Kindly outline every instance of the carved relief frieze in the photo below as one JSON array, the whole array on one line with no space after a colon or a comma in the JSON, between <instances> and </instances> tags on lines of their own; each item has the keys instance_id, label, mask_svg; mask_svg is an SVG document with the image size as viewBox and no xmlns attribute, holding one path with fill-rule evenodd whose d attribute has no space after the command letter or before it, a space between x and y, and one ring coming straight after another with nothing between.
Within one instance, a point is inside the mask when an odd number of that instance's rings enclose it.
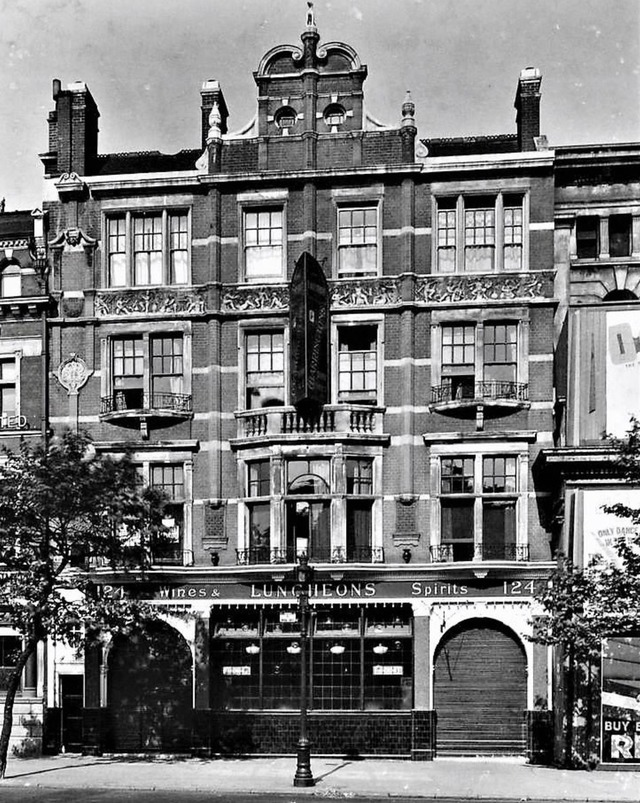
<instances>
[{"instance_id":1,"label":"carved relief frieze","mask_svg":"<svg viewBox=\"0 0 640 803\"><path fill-rule=\"evenodd\" d=\"M398 280L392 279L381 279L372 281L364 281L342 282L334 284L331 290L331 304L336 307L355 306L376 306L400 303L401 299Z\"/></svg>"},{"instance_id":2,"label":"carved relief frieze","mask_svg":"<svg viewBox=\"0 0 640 803\"><path fill-rule=\"evenodd\" d=\"M545 296L545 277L538 274L529 275L455 276L419 278L416 287L416 301L426 303L453 303L463 301L507 300L540 298Z\"/></svg>"},{"instance_id":3,"label":"carved relief frieze","mask_svg":"<svg viewBox=\"0 0 640 803\"><path fill-rule=\"evenodd\" d=\"M196 291L190 290L178 290L154 289L152 290L130 290L103 292L97 292L95 300L95 312L97 316L117 316L147 314L159 314L202 313L207 309L204 297Z\"/></svg>"},{"instance_id":4,"label":"carved relief frieze","mask_svg":"<svg viewBox=\"0 0 640 803\"><path fill-rule=\"evenodd\" d=\"M289 303L289 287L281 286L260 286L235 288L224 293L222 297L222 309L230 311L275 310L281 310L287 308Z\"/></svg>"}]
</instances>

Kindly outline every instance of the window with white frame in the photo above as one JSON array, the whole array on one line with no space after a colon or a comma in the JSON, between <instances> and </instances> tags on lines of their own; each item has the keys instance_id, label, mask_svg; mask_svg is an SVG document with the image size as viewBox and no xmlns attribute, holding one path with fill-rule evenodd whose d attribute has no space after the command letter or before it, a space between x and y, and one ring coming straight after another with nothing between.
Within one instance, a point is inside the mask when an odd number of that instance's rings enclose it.
<instances>
[{"instance_id":1,"label":"window with white frame","mask_svg":"<svg viewBox=\"0 0 640 803\"><path fill-rule=\"evenodd\" d=\"M5 298L21 296L21 271L19 263L14 258L4 262L0 269L0 297Z\"/></svg>"},{"instance_id":2,"label":"window with white frame","mask_svg":"<svg viewBox=\"0 0 640 803\"><path fill-rule=\"evenodd\" d=\"M282 206L270 206L266 207L246 207L242 213L244 261L244 275L246 281L255 281L265 279L281 279L284 274L284 210Z\"/></svg>"},{"instance_id":3,"label":"window with white frame","mask_svg":"<svg viewBox=\"0 0 640 803\"><path fill-rule=\"evenodd\" d=\"M110 287L138 287L187 284L189 280L189 215L185 210L166 210L110 214L106 219L106 240L107 282Z\"/></svg>"},{"instance_id":4,"label":"window with white frame","mask_svg":"<svg viewBox=\"0 0 640 803\"><path fill-rule=\"evenodd\" d=\"M510 321L485 321L476 323L454 323L441 325L441 359L440 363L441 385L432 387L433 401L462 401L472 399L504 399L525 400L526 390L525 384L519 380L518 359L518 324Z\"/></svg>"},{"instance_id":5,"label":"window with white frame","mask_svg":"<svg viewBox=\"0 0 640 803\"><path fill-rule=\"evenodd\" d=\"M280 329L268 330L247 331L244 336L245 340L245 401L246 409L252 409L284 405L285 394L284 330Z\"/></svg>"},{"instance_id":6,"label":"window with white frame","mask_svg":"<svg viewBox=\"0 0 640 803\"><path fill-rule=\"evenodd\" d=\"M369 458L350 457L346 459L346 559L350 562L370 562L372 558L373 483L373 461Z\"/></svg>"},{"instance_id":7,"label":"window with white frame","mask_svg":"<svg viewBox=\"0 0 640 803\"><path fill-rule=\"evenodd\" d=\"M248 549L246 553L241 556L241 563L270 563L270 543L271 488L269 459L254 460L247 464L247 539Z\"/></svg>"},{"instance_id":8,"label":"window with white frame","mask_svg":"<svg viewBox=\"0 0 640 803\"><path fill-rule=\"evenodd\" d=\"M113 337L108 341L110 374L107 390L109 395L103 398L103 412L149 409L168 409L178 413L188 413L191 409L191 397L189 393L188 378L185 368L185 347L183 334L158 333L149 335L135 334Z\"/></svg>"},{"instance_id":9,"label":"window with white frame","mask_svg":"<svg viewBox=\"0 0 640 803\"><path fill-rule=\"evenodd\" d=\"M163 524L166 530L157 538L153 548L153 562L160 564L183 564L185 513L184 515L185 497L184 464L159 463L149 465L149 482L150 486L160 492L164 498L163 517Z\"/></svg>"},{"instance_id":10,"label":"window with white frame","mask_svg":"<svg viewBox=\"0 0 640 803\"><path fill-rule=\"evenodd\" d=\"M0 419L4 419L11 418L17 415L17 381L16 362L15 358L0 357Z\"/></svg>"},{"instance_id":11,"label":"window with white frame","mask_svg":"<svg viewBox=\"0 0 640 803\"><path fill-rule=\"evenodd\" d=\"M441 273L468 272L519 271L524 268L524 196L519 194L496 193L491 195L445 196L436 198L436 270Z\"/></svg>"},{"instance_id":12,"label":"window with white frame","mask_svg":"<svg viewBox=\"0 0 640 803\"><path fill-rule=\"evenodd\" d=\"M337 329L337 401L341 403L370 404L378 404L378 327L374 324L356 324L354 325L339 325Z\"/></svg>"},{"instance_id":13,"label":"window with white frame","mask_svg":"<svg viewBox=\"0 0 640 803\"><path fill-rule=\"evenodd\" d=\"M350 205L338 207L338 276L342 278L377 275L378 269L379 210L377 205Z\"/></svg>"},{"instance_id":14,"label":"window with white frame","mask_svg":"<svg viewBox=\"0 0 640 803\"><path fill-rule=\"evenodd\" d=\"M518 455L477 455L443 456L439 458L440 488L439 500L440 508L440 545L431 548L433 559L446 561L495 560L516 560L525 557L523 548L517 546L517 506L520 493L518 485Z\"/></svg>"}]
</instances>

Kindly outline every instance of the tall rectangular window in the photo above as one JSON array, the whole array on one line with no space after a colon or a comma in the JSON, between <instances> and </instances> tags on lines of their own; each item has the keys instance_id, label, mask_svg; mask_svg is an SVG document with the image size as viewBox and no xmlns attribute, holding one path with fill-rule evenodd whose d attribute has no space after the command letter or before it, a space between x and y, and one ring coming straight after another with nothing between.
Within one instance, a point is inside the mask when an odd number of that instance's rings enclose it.
<instances>
[{"instance_id":1,"label":"tall rectangular window","mask_svg":"<svg viewBox=\"0 0 640 803\"><path fill-rule=\"evenodd\" d=\"M150 338L151 350L151 391L154 398L152 407L164 407L162 396L168 394L172 396L183 393L184 389L183 339L181 335L161 335Z\"/></svg>"},{"instance_id":2,"label":"tall rectangular window","mask_svg":"<svg viewBox=\"0 0 640 803\"><path fill-rule=\"evenodd\" d=\"M343 326L338 329L338 402L348 402L362 404L376 404L378 395L377 382L378 382L377 327L372 325L360 325L356 326Z\"/></svg>"},{"instance_id":3,"label":"tall rectangular window","mask_svg":"<svg viewBox=\"0 0 640 803\"><path fill-rule=\"evenodd\" d=\"M19 636L7 635L5 636L0 636L0 691L6 691L9 681L10 676L17 664L18 658L22 648L22 640Z\"/></svg>"},{"instance_id":4,"label":"tall rectangular window","mask_svg":"<svg viewBox=\"0 0 640 803\"><path fill-rule=\"evenodd\" d=\"M180 464L158 464L150 466L150 485L162 493L166 500L163 509L163 523L166 530L158 536L153 548L153 558L155 563L182 564L183 560L184 514L185 491L184 478L184 467Z\"/></svg>"},{"instance_id":5,"label":"tall rectangular window","mask_svg":"<svg viewBox=\"0 0 640 803\"><path fill-rule=\"evenodd\" d=\"M443 325L442 330L442 357L441 361L442 383L447 393L448 400L457 400L474 397L475 393L475 326L470 324Z\"/></svg>"},{"instance_id":6,"label":"tall rectangular window","mask_svg":"<svg viewBox=\"0 0 640 803\"><path fill-rule=\"evenodd\" d=\"M141 409L144 405L144 351L142 337L128 337L124 338L115 338L112 343L113 355L113 383L115 408L119 410L132 409Z\"/></svg>"},{"instance_id":7,"label":"tall rectangular window","mask_svg":"<svg viewBox=\"0 0 640 803\"><path fill-rule=\"evenodd\" d=\"M609 256L614 258L627 257L631 255L631 239L632 219L630 215L611 215L608 220L609 234Z\"/></svg>"},{"instance_id":8,"label":"tall rectangular window","mask_svg":"<svg viewBox=\"0 0 640 803\"><path fill-rule=\"evenodd\" d=\"M0 359L0 417L14 417L17 413L16 363L14 359Z\"/></svg>"},{"instance_id":9,"label":"tall rectangular window","mask_svg":"<svg viewBox=\"0 0 640 803\"><path fill-rule=\"evenodd\" d=\"M482 555L485 560L515 559L516 531L516 521L517 461L515 457L494 456L483 458L482 492Z\"/></svg>"},{"instance_id":10,"label":"tall rectangular window","mask_svg":"<svg viewBox=\"0 0 640 803\"><path fill-rule=\"evenodd\" d=\"M471 560L474 554L474 461L472 457L452 457L441 459L441 543L444 548L446 559L458 561Z\"/></svg>"},{"instance_id":11,"label":"tall rectangular window","mask_svg":"<svg viewBox=\"0 0 640 803\"><path fill-rule=\"evenodd\" d=\"M265 278L281 278L283 274L283 208L267 208L258 209L248 209L243 212L243 234L245 279L249 281Z\"/></svg>"},{"instance_id":12,"label":"tall rectangular window","mask_svg":"<svg viewBox=\"0 0 640 803\"><path fill-rule=\"evenodd\" d=\"M472 272L491 271L494 267L495 245L495 202L491 199L465 199L465 270Z\"/></svg>"},{"instance_id":13,"label":"tall rectangular window","mask_svg":"<svg viewBox=\"0 0 640 803\"><path fill-rule=\"evenodd\" d=\"M271 488L270 477L270 460L260 460L249 463L247 467L247 491L249 499L247 503L248 551L244 556L240 556L242 563L269 563L271 554L270 547L270 512L271 508L270 499Z\"/></svg>"},{"instance_id":14,"label":"tall rectangular window","mask_svg":"<svg viewBox=\"0 0 640 803\"><path fill-rule=\"evenodd\" d=\"M127 212L106 217L106 250L107 282L110 287L139 287L184 284L189 282L189 256L188 213L184 211L157 210L146 212Z\"/></svg>"},{"instance_id":15,"label":"tall rectangular window","mask_svg":"<svg viewBox=\"0 0 640 803\"><path fill-rule=\"evenodd\" d=\"M503 248L504 258L504 271L521 271L523 266L523 216L522 199L518 197L505 196L504 200L503 221L503 235L504 239Z\"/></svg>"},{"instance_id":16,"label":"tall rectangular window","mask_svg":"<svg viewBox=\"0 0 640 803\"><path fill-rule=\"evenodd\" d=\"M342 207L338 209L338 274L342 277L354 277L366 275L377 275L378 267L378 210L377 206L367 206L365 207Z\"/></svg>"},{"instance_id":17,"label":"tall rectangular window","mask_svg":"<svg viewBox=\"0 0 640 803\"><path fill-rule=\"evenodd\" d=\"M358 458L347 458L346 463L346 488L347 492L346 507L347 529L346 537L347 547L347 562L371 562L373 557L372 550L373 475L373 464L370 459Z\"/></svg>"},{"instance_id":18,"label":"tall rectangular window","mask_svg":"<svg viewBox=\"0 0 640 803\"><path fill-rule=\"evenodd\" d=\"M438 222L437 251L438 271L444 273L451 273L455 271L456 267L457 214L456 211L456 198L443 199L439 202L437 218Z\"/></svg>"},{"instance_id":19,"label":"tall rectangular window","mask_svg":"<svg viewBox=\"0 0 640 803\"><path fill-rule=\"evenodd\" d=\"M590 216L586 217L578 217L576 220L576 241L577 257L581 259L596 259L599 255L600 246L599 239L599 218L595 216Z\"/></svg>"},{"instance_id":20,"label":"tall rectangular window","mask_svg":"<svg viewBox=\"0 0 640 803\"><path fill-rule=\"evenodd\" d=\"M284 405L285 378L284 369L284 333L280 330L270 331L248 332L245 336L245 371L246 409L252 409Z\"/></svg>"},{"instance_id":21,"label":"tall rectangular window","mask_svg":"<svg viewBox=\"0 0 640 803\"><path fill-rule=\"evenodd\" d=\"M499 323L497 324L484 324L484 333L483 359L484 367L484 381L511 383L515 382L517 378L517 325L513 323Z\"/></svg>"}]
</instances>

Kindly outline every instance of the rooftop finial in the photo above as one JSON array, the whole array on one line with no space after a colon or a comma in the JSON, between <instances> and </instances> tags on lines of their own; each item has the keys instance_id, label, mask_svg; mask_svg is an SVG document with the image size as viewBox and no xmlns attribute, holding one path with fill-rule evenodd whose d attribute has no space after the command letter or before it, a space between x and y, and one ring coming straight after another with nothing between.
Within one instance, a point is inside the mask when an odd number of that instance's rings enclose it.
<instances>
[{"instance_id":1,"label":"rooftop finial","mask_svg":"<svg viewBox=\"0 0 640 803\"><path fill-rule=\"evenodd\" d=\"M222 120L219 105L217 101L214 101L211 110L208 120L209 126L209 130L207 138L207 142L217 141L222 138L221 125Z\"/></svg>"},{"instance_id":2,"label":"rooftop finial","mask_svg":"<svg viewBox=\"0 0 640 803\"><path fill-rule=\"evenodd\" d=\"M412 99L410 91L407 90L402 107L402 126L415 126L415 105Z\"/></svg>"},{"instance_id":3,"label":"rooftop finial","mask_svg":"<svg viewBox=\"0 0 640 803\"><path fill-rule=\"evenodd\" d=\"M307 29L316 30L316 25L314 9L314 3L308 0L307 4L308 8L307 10L306 25Z\"/></svg>"}]
</instances>

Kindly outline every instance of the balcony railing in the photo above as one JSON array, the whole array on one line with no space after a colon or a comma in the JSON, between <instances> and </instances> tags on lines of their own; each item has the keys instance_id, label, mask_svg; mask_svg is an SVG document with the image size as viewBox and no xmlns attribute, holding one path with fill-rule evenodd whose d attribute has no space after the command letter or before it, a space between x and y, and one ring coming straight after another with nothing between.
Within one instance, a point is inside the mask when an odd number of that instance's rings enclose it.
<instances>
[{"instance_id":1,"label":"balcony railing","mask_svg":"<svg viewBox=\"0 0 640 803\"><path fill-rule=\"evenodd\" d=\"M528 384L509 381L488 380L486 381L453 384L449 383L431 387L431 403L435 405L458 402L467 403L494 401L524 402L528 401Z\"/></svg>"},{"instance_id":2,"label":"balcony railing","mask_svg":"<svg viewBox=\"0 0 640 803\"><path fill-rule=\"evenodd\" d=\"M275 407L243 411L236 413L238 424L238 438L249 438L306 435L347 434L358 435L382 435L383 408L360 405L338 404L340 405L325 405L319 416L312 419L304 419L291 407Z\"/></svg>"},{"instance_id":3,"label":"balcony railing","mask_svg":"<svg viewBox=\"0 0 640 803\"><path fill-rule=\"evenodd\" d=\"M384 563L384 549L380 547L346 547L316 548L310 547L308 554L309 560L313 562L337 564L350 563ZM283 548L256 547L236 550L238 565L278 564L296 563L303 551L292 548Z\"/></svg>"},{"instance_id":4,"label":"balcony railing","mask_svg":"<svg viewBox=\"0 0 640 803\"><path fill-rule=\"evenodd\" d=\"M192 396L188 394L182 394L162 392L150 393L134 392L124 392L116 391L111 396L101 397L101 415L106 415L149 412L162 414L187 415L192 414Z\"/></svg>"},{"instance_id":5,"label":"balcony railing","mask_svg":"<svg viewBox=\"0 0 640 803\"><path fill-rule=\"evenodd\" d=\"M525 562L529 560L529 546L512 544L493 545L487 544L470 544L463 542L454 542L430 546L430 554L432 562L455 562L477 560L492 561L496 560Z\"/></svg>"}]
</instances>

